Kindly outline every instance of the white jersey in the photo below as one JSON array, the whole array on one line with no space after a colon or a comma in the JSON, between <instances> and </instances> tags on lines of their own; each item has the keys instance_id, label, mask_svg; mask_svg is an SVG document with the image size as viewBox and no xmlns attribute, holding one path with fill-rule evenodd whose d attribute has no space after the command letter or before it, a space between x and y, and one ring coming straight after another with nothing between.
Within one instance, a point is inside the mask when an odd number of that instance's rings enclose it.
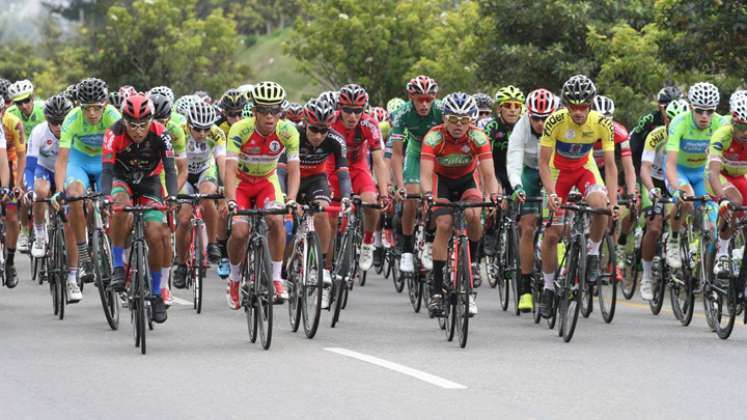
<instances>
[{"instance_id":1,"label":"white jersey","mask_svg":"<svg viewBox=\"0 0 747 420\"><path fill-rule=\"evenodd\" d=\"M30 138L28 142L28 157L36 157L38 165L50 171L54 172L59 146L59 139L52 133L46 121L39 124L31 131Z\"/></svg>"},{"instance_id":2,"label":"white jersey","mask_svg":"<svg viewBox=\"0 0 747 420\"><path fill-rule=\"evenodd\" d=\"M4 133L4 129L2 124L0 124L0 149L7 149L7 141Z\"/></svg>"},{"instance_id":3,"label":"white jersey","mask_svg":"<svg viewBox=\"0 0 747 420\"><path fill-rule=\"evenodd\" d=\"M528 115L524 113L518 121L511 132L509 139L507 153L507 170L510 186L522 185L522 172L524 166L534 169L538 169L539 145L540 140L538 135L533 133Z\"/></svg>"}]
</instances>

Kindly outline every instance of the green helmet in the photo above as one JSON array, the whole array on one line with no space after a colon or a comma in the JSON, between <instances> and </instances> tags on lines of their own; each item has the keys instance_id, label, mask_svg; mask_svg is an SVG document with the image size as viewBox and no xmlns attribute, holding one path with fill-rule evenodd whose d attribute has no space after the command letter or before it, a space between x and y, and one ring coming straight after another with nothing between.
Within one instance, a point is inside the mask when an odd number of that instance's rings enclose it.
<instances>
[{"instance_id":1,"label":"green helmet","mask_svg":"<svg viewBox=\"0 0 747 420\"><path fill-rule=\"evenodd\" d=\"M387 102L386 107L387 112L391 114L391 113L395 111L401 106L406 103L403 99L399 98L392 98Z\"/></svg>"},{"instance_id":2,"label":"green helmet","mask_svg":"<svg viewBox=\"0 0 747 420\"><path fill-rule=\"evenodd\" d=\"M672 101L667 105L666 110L667 115L669 119L673 119L677 115L681 113L689 111L690 109L688 102L682 99L677 99Z\"/></svg>"},{"instance_id":3,"label":"green helmet","mask_svg":"<svg viewBox=\"0 0 747 420\"><path fill-rule=\"evenodd\" d=\"M253 116L253 112L254 104L252 101L247 101L243 107L242 114L242 118L249 118Z\"/></svg>"},{"instance_id":4,"label":"green helmet","mask_svg":"<svg viewBox=\"0 0 747 420\"><path fill-rule=\"evenodd\" d=\"M521 90L516 87L512 85L508 85L499 89L498 90L495 97L495 105L499 106L506 102L510 101L514 101L523 104L525 99L525 97Z\"/></svg>"}]
</instances>

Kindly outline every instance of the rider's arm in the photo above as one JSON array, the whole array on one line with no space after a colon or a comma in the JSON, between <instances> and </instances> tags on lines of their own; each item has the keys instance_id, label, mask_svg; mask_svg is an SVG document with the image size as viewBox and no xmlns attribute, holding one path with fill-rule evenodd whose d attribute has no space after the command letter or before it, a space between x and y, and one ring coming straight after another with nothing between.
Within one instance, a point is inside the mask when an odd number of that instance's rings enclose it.
<instances>
[{"instance_id":1,"label":"rider's arm","mask_svg":"<svg viewBox=\"0 0 747 420\"><path fill-rule=\"evenodd\" d=\"M555 184L551 173L549 164L553 153L553 148L551 147L542 145L540 148L540 153L538 165L539 165L539 173L541 181L548 195L552 195L556 193L555 188Z\"/></svg>"},{"instance_id":2,"label":"rider's arm","mask_svg":"<svg viewBox=\"0 0 747 420\"><path fill-rule=\"evenodd\" d=\"M605 151L604 155L605 163L605 181L608 192L609 202L610 200L610 206L617 206L617 199L618 179L617 170L614 151Z\"/></svg>"},{"instance_id":3,"label":"rider's arm","mask_svg":"<svg viewBox=\"0 0 747 420\"><path fill-rule=\"evenodd\" d=\"M344 139L338 135L330 135L327 139L331 138L333 141L327 141L324 143L328 144L331 149L331 154L335 161L335 166L340 192L343 198L350 198L352 194L352 188L348 165L346 144Z\"/></svg>"},{"instance_id":4,"label":"rider's arm","mask_svg":"<svg viewBox=\"0 0 747 420\"><path fill-rule=\"evenodd\" d=\"M522 185L522 176L525 140L527 135L532 130L526 125L529 125L527 115L521 118L512 131L509 137L506 161L507 163L507 170L510 186L514 187Z\"/></svg>"},{"instance_id":5,"label":"rider's arm","mask_svg":"<svg viewBox=\"0 0 747 420\"><path fill-rule=\"evenodd\" d=\"M420 171L420 186L422 194L432 194L433 190L433 181L435 154L435 147L440 138L431 130L423 139L421 148Z\"/></svg>"},{"instance_id":6,"label":"rider's arm","mask_svg":"<svg viewBox=\"0 0 747 420\"><path fill-rule=\"evenodd\" d=\"M116 161L115 136L111 129L107 129L104 135L104 138L102 152L102 167L101 180L102 192L106 197L111 195L113 179L113 166ZM55 171L55 177L57 178L59 172ZM64 150L60 149L60 155ZM59 162L59 154L58 156L58 164ZM58 183L58 190L60 188ZM66 151L70 149L64 149Z\"/></svg>"},{"instance_id":7,"label":"rider's arm","mask_svg":"<svg viewBox=\"0 0 747 420\"><path fill-rule=\"evenodd\" d=\"M383 150L375 150L370 153L372 153L373 163L378 185L379 191L379 196L386 196L388 193L388 166L384 158L384 154Z\"/></svg>"},{"instance_id":8,"label":"rider's arm","mask_svg":"<svg viewBox=\"0 0 747 420\"><path fill-rule=\"evenodd\" d=\"M300 185L300 135L295 125L289 123L290 125L285 142L285 150L287 165L287 191L287 198L290 200L296 200Z\"/></svg>"},{"instance_id":9,"label":"rider's arm","mask_svg":"<svg viewBox=\"0 0 747 420\"><path fill-rule=\"evenodd\" d=\"M300 185L300 162L297 158L294 160L289 160L287 163L287 200L296 200Z\"/></svg>"},{"instance_id":10,"label":"rider's arm","mask_svg":"<svg viewBox=\"0 0 747 420\"><path fill-rule=\"evenodd\" d=\"M666 169L665 176L670 189L675 190L679 189L679 184L677 166L679 155L681 134L678 128L683 117L679 115L670 122L668 129L668 138L665 146L666 154Z\"/></svg>"},{"instance_id":11,"label":"rider's arm","mask_svg":"<svg viewBox=\"0 0 747 420\"><path fill-rule=\"evenodd\" d=\"M478 168L482 179L485 185L485 191L489 194L500 194L502 189L500 185L495 174L494 163L492 157L488 158L480 159Z\"/></svg>"},{"instance_id":12,"label":"rider's arm","mask_svg":"<svg viewBox=\"0 0 747 420\"><path fill-rule=\"evenodd\" d=\"M678 151L667 151L666 158L666 171L665 175L671 190L672 189L675 190L679 189L678 176L677 171Z\"/></svg>"},{"instance_id":13,"label":"rider's arm","mask_svg":"<svg viewBox=\"0 0 747 420\"><path fill-rule=\"evenodd\" d=\"M26 157L26 163L24 173L24 179L28 180L33 189L34 181L33 183L35 169L37 165L39 150L39 143L44 137L40 134L44 128L44 124L38 124L32 131L27 144L28 150Z\"/></svg>"},{"instance_id":14,"label":"rider's arm","mask_svg":"<svg viewBox=\"0 0 747 420\"><path fill-rule=\"evenodd\" d=\"M225 179L225 171L226 149L226 144L225 135L221 129L218 135L222 135L216 144L214 151L214 155L215 161L217 165L218 171L218 176L220 180Z\"/></svg>"},{"instance_id":15,"label":"rider's arm","mask_svg":"<svg viewBox=\"0 0 747 420\"><path fill-rule=\"evenodd\" d=\"M655 187L653 182L651 174L653 166L652 162L644 160L642 160L641 165L641 169L640 173L641 181L648 191L652 191Z\"/></svg>"},{"instance_id":16,"label":"rider's arm","mask_svg":"<svg viewBox=\"0 0 747 420\"><path fill-rule=\"evenodd\" d=\"M177 171L175 165L174 151L173 150L170 139L170 134L165 129L161 136L161 140L163 144L161 155L161 160L162 160L165 173L166 188L168 196L175 197L178 193L178 180Z\"/></svg>"},{"instance_id":17,"label":"rider's arm","mask_svg":"<svg viewBox=\"0 0 747 420\"><path fill-rule=\"evenodd\" d=\"M236 197L237 179L236 173L238 169L238 160L233 158L229 156L226 161L226 171L224 183L224 194L226 201L235 201Z\"/></svg>"},{"instance_id":18,"label":"rider's arm","mask_svg":"<svg viewBox=\"0 0 747 420\"><path fill-rule=\"evenodd\" d=\"M7 156L7 143L3 128L0 123L0 181L1 187L6 188L9 186L10 175L9 164Z\"/></svg>"},{"instance_id":19,"label":"rider's arm","mask_svg":"<svg viewBox=\"0 0 747 420\"><path fill-rule=\"evenodd\" d=\"M621 158L625 178L626 188L626 192L630 195L637 193L637 181L636 177L635 168L633 162L632 156L628 155Z\"/></svg>"},{"instance_id":20,"label":"rider's arm","mask_svg":"<svg viewBox=\"0 0 747 420\"><path fill-rule=\"evenodd\" d=\"M709 163L709 181L715 196L718 197L723 196L723 187L720 178L722 164L720 158L716 159L711 159Z\"/></svg>"},{"instance_id":21,"label":"rider's arm","mask_svg":"<svg viewBox=\"0 0 747 420\"><path fill-rule=\"evenodd\" d=\"M187 181L188 177L188 167L187 158L175 158L175 164L177 172L177 184L179 191L183 188Z\"/></svg>"}]
</instances>

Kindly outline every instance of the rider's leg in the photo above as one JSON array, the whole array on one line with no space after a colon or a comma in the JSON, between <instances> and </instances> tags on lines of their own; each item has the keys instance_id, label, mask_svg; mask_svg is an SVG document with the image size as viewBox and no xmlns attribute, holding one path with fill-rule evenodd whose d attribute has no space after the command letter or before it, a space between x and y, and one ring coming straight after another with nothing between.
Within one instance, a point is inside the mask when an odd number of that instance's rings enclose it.
<instances>
[{"instance_id":1,"label":"rider's leg","mask_svg":"<svg viewBox=\"0 0 747 420\"><path fill-rule=\"evenodd\" d=\"M79 265L79 255L84 249L87 253L86 222L83 210L83 201L77 201L69 203L68 222L71 228L72 235L66 235L66 245L67 249L69 270L76 273ZM85 190L84 184L80 181L76 180L66 187L66 197L78 197L83 195Z\"/></svg>"},{"instance_id":2,"label":"rider's leg","mask_svg":"<svg viewBox=\"0 0 747 420\"><path fill-rule=\"evenodd\" d=\"M448 242L452 232L452 215L442 213L435 217L436 233L433 244L433 277L431 285L431 294L440 294L443 287L444 271L447 259Z\"/></svg>"}]
</instances>

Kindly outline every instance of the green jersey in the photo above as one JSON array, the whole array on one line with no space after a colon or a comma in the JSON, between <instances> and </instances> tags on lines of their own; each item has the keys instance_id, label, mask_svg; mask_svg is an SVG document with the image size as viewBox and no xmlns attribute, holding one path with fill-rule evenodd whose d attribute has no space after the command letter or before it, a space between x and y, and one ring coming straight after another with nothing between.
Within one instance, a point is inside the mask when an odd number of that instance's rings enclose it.
<instances>
[{"instance_id":1,"label":"green jersey","mask_svg":"<svg viewBox=\"0 0 747 420\"><path fill-rule=\"evenodd\" d=\"M417 112L411 100L399 107L393 114L391 119L392 123L389 132L389 138L387 143L402 142L406 147L410 142L417 146L412 150L419 154L421 141L431 128L442 123L441 102L437 100L433 103L430 114L421 117ZM408 147L408 150L412 149Z\"/></svg>"},{"instance_id":2,"label":"green jersey","mask_svg":"<svg viewBox=\"0 0 747 420\"><path fill-rule=\"evenodd\" d=\"M185 131L182 126L178 124L172 116L166 125L167 130L171 136L172 140L172 145L174 152L176 159L186 158L186 135Z\"/></svg>"},{"instance_id":3,"label":"green jersey","mask_svg":"<svg viewBox=\"0 0 747 420\"><path fill-rule=\"evenodd\" d=\"M102 145L105 131L121 118L120 113L111 105L106 105L101 118L97 124L93 125L89 123L85 117L84 113L80 107L76 107L71 110L66 117L62 125L59 146L61 148L73 149L90 156L100 156L102 153Z\"/></svg>"},{"instance_id":4,"label":"green jersey","mask_svg":"<svg viewBox=\"0 0 747 420\"><path fill-rule=\"evenodd\" d=\"M44 101L36 100L32 111L28 117L25 116L22 111L17 105L13 105L8 108L6 112L8 112L19 118L22 122L24 129L25 138L29 140L32 129L37 125L45 121L45 117L43 109L44 107Z\"/></svg>"},{"instance_id":5,"label":"green jersey","mask_svg":"<svg viewBox=\"0 0 747 420\"><path fill-rule=\"evenodd\" d=\"M673 118L669 126L666 148L666 152L678 152L678 160L677 165L686 168L702 168L706 165L706 161L712 136L717 129L726 123L728 119L714 112L710 125L704 129L700 129L693 118L693 111L681 113Z\"/></svg>"}]
</instances>

